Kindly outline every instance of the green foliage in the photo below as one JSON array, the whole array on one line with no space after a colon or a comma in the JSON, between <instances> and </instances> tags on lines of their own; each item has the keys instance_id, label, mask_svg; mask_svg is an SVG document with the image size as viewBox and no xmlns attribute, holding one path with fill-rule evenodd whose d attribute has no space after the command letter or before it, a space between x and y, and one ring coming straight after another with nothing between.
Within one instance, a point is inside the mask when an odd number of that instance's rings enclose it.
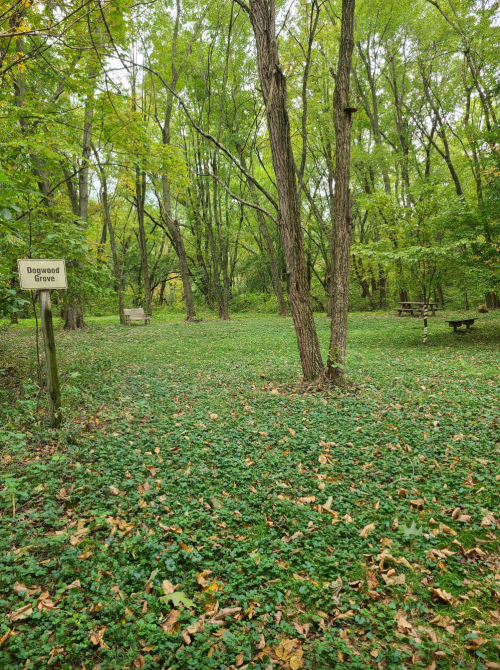
<instances>
[{"instance_id":1,"label":"green foliage","mask_svg":"<svg viewBox=\"0 0 500 670\"><path fill-rule=\"evenodd\" d=\"M0 542L0 637L13 630L1 647L0 669L96 666L109 670L143 664L143 668L219 668L234 665L241 656L250 668L267 667L269 657L287 666L276 654L283 639L303 653L302 668L320 670L346 666L363 669L381 661L395 670L404 665L424 670L437 658L442 669L477 668L498 661L496 603L499 540L498 363L499 316L483 315L471 332L454 334L439 316L430 320L429 345L421 347L421 322L376 316L353 316L349 325L351 347L346 367L353 386L343 390L301 388L291 319L237 317L234 321L193 324L155 319L150 327L120 328L115 318L90 319L90 328L75 337L56 333L66 423L58 434L47 428L47 393L37 394L33 324L3 333L0 396L2 479ZM321 317L317 322L322 347L328 347L329 322ZM219 624L211 622L216 605L230 612ZM17 514L12 520L12 492Z\"/></svg>"}]
</instances>

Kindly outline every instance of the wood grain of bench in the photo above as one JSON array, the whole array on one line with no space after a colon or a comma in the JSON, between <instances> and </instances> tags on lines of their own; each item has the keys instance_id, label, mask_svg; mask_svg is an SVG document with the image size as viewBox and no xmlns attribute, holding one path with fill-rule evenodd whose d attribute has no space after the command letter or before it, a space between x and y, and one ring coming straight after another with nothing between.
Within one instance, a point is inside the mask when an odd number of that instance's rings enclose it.
<instances>
[{"instance_id":1,"label":"wood grain of bench","mask_svg":"<svg viewBox=\"0 0 500 670\"><path fill-rule=\"evenodd\" d=\"M145 313L143 308L133 308L131 309L124 309L125 323L130 326L132 321L144 321L146 325L150 323L150 316Z\"/></svg>"}]
</instances>

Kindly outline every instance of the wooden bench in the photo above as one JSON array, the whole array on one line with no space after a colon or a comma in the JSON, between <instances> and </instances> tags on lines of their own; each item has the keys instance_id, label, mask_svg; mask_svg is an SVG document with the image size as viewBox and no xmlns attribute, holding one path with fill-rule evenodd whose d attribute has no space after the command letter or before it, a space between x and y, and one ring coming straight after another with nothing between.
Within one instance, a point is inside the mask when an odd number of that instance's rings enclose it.
<instances>
[{"instance_id":1,"label":"wooden bench","mask_svg":"<svg viewBox=\"0 0 500 670\"><path fill-rule=\"evenodd\" d=\"M146 326L150 321L150 316L145 313L143 308L134 308L132 309L124 309L125 324L130 326L132 321L144 321Z\"/></svg>"},{"instance_id":2,"label":"wooden bench","mask_svg":"<svg viewBox=\"0 0 500 670\"><path fill-rule=\"evenodd\" d=\"M446 323L455 330L453 331L456 332L458 327L465 325L468 330L472 324L473 325L476 319L472 318L468 318L470 319L448 320L447 319Z\"/></svg>"}]
</instances>

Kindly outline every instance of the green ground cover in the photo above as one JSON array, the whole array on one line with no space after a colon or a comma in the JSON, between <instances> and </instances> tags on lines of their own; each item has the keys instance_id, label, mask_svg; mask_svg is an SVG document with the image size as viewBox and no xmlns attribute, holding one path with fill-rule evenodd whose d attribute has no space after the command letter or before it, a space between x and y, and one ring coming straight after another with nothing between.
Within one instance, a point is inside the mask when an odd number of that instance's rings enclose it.
<instances>
[{"instance_id":1,"label":"green ground cover","mask_svg":"<svg viewBox=\"0 0 500 670\"><path fill-rule=\"evenodd\" d=\"M193 324L154 321L150 327L119 328L114 318L90 319L90 329L80 333L56 332L66 421L59 434L47 428L46 397L37 392L33 327L29 322L0 333L1 488L0 493L0 669L93 669L311 668L500 668L499 440L500 317L488 313L470 333L453 333L440 317L430 319L429 346L422 347L422 320L381 315L352 316L349 325L349 389L300 388L298 358L291 321L272 316ZM329 322L319 317L318 330L326 349Z\"/></svg>"}]
</instances>

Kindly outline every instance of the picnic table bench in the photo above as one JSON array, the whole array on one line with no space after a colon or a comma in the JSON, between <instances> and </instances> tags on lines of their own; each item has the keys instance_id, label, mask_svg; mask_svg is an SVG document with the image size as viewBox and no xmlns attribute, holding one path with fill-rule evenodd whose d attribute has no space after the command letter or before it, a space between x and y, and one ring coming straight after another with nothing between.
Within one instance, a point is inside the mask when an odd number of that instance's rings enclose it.
<instances>
[{"instance_id":1,"label":"picnic table bench","mask_svg":"<svg viewBox=\"0 0 500 670\"><path fill-rule=\"evenodd\" d=\"M472 318L464 318L466 319L448 320L447 319L446 323L455 330L453 331L456 332L458 327L465 325L468 330L472 324L473 325L476 319Z\"/></svg>"},{"instance_id":2,"label":"picnic table bench","mask_svg":"<svg viewBox=\"0 0 500 670\"><path fill-rule=\"evenodd\" d=\"M150 321L150 316L145 313L143 308L133 308L131 309L124 309L125 324L130 326L132 321L144 321L146 326Z\"/></svg>"},{"instance_id":3,"label":"picnic table bench","mask_svg":"<svg viewBox=\"0 0 500 670\"><path fill-rule=\"evenodd\" d=\"M399 301L399 307L395 309L398 313L398 317L401 317L403 313L411 312L412 316L414 312L419 313L423 316L425 306L431 310L433 317L438 309L438 303L434 302L430 302L408 301Z\"/></svg>"}]
</instances>

